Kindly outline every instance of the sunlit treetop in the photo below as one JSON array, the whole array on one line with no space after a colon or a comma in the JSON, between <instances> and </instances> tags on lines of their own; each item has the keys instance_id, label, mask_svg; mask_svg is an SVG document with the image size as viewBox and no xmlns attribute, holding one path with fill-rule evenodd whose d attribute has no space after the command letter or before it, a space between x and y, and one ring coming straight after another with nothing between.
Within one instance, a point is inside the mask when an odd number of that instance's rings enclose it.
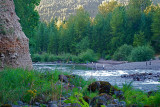
<instances>
[{"instance_id":1,"label":"sunlit treetop","mask_svg":"<svg viewBox=\"0 0 160 107\"><path fill-rule=\"evenodd\" d=\"M146 14L153 13L158 9L160 8L160 5L156 5L156 6L152 4L153 5L148 6L144 11Z\"/></svg>"},{"instance_id":2,"label":"sunlit treetop","mask_svg":"<svg viewBox=\"0 0 160 107\"><path fill-rule=\"evenodd\" d=\"M115 7L118 7L116 6L120 5L117 1L113 0L109 0L111 1L103 1L102 4L101 3L98 7L99 13L104 14L106 14L113 11Z\"/></svg>"},{"instance_id":3,"label":"sunlit treetop","mask_svg":"<svg viewBox=\"0 0 160 107\"><path fill-rule=\"evenodd\" d=\"M62 21L59 17L58 20L56 24L58 29L59 27L60 29L61 24L62 26Z\"/></svg>"},{"instance_id":4,"label":"sunlit treetop","mask_svg":"<svg viewBox=\"0 0 160 107\"><path fill-rule=\"evenodd\" d=\"M76 9L79 10L83 10L84 9L82 5L78 5Z\"/></svg>"}]
</instances>

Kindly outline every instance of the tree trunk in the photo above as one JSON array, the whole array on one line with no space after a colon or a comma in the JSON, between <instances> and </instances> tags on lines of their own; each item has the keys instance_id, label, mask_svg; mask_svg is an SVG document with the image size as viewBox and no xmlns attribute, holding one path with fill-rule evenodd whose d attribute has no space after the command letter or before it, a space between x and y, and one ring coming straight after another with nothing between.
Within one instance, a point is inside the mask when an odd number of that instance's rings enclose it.
<instances>
[{"instance_id":1,"label":"tree trunk","mask_svg":"<svg viewBox=\"0 0 160 107\"><path fill-rule=\"evenodd\" d=\"M24 32L23 32L19 22L18 23L19 19L15 12L15 9L13 0L0 0L0 70L1 70L5 67L21 68L28 69L32 69L32 63L29 51L29 39L25 36Z\"/></svg>"}]
</instances>

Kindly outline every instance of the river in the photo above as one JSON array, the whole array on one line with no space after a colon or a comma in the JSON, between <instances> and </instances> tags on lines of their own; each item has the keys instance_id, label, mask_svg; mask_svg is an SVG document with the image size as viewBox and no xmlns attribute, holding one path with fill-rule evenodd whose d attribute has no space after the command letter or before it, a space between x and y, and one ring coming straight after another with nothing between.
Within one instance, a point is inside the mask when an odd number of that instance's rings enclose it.
<instances>
[{"instance_id":1,"label":"river","mask_svg":"<svg viewBox=\"0 0 160 107\"><path fill-rule=\"evenodd\" d=\"M141 81L133 81L133 79L125 78L121 78L121 75L127 74L126 75L130 74L141 73L160 73L160 70L142 70L138 69L134 70L95 70L91 68L86 67L86 66L71 64L58 64L36 63L38 64L33 64L34 68L35 69L43 72L44 71L53 71L57 69L58 70L64 72L71 72L69 73L79 75L81 76L85 78L85 79L94 78L99 81L107 81L111 83L113 85L119 85L117 86L122 87L124 83L130 83L132 80L133 82L132 84L134 88L142 90L147 92L152 90L156 90L160 88L160 82L156 81L153 79Z\"/></svg>"}]
</instances>

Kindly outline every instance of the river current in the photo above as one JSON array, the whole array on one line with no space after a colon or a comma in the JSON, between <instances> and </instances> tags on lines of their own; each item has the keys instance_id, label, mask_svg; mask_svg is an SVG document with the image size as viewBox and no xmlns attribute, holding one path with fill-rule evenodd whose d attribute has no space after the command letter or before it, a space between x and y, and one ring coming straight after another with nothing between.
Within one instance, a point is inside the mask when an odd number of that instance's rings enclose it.
<instances>
[{"instance_id":1,"label":"river current","mask_svg":"<svg viewBox=\"0 0 160 107\"><path fill-rule=\"evenodd\" d=\"M130 74L141 73L160 73L160 70L139 70L141 69L133 70L95 70L91 68L89 68L85 66L70 64L52 64L40 63L36 63L38 64L33 64L34 68L35 69L39 71L51 71L58 70L64 72L71 72L69 73L79 75L86 79L93 78L94 78L98 81L107 81L111 83L112 85L116 85L120 87L122 87L124 83L125 83L129 84L132 80L133 82L132 84L134 88L142 90L147 92L149 91L156 90L160 88L160 82L156 81L152 79L151 80L137 81L133 81L133 79L125 78L121 78L121 75L127 74L126 75Z\"/></svg>"}]
</instances>

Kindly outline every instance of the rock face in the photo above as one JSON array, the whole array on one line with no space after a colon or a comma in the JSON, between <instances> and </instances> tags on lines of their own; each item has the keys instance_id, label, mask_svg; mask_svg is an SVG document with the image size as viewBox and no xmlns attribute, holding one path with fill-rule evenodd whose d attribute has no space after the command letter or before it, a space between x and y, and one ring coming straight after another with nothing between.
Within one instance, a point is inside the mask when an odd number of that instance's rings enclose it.
<instances>
[{"instance_id":1,"label":"rock face","mask_svg":"<svg viewBox=\"0 0 160 107\"><path fill-rule=\"evenodd\" d=\"M15 8L14 5L13 0L0 0L0 70L4 68L5 67L21 68L28 69L32 69L32 63L29 51L29 40L25 35L23 32L19 22L18 21L19 19L15 12Z\"/></svg>"}]
</instances>

